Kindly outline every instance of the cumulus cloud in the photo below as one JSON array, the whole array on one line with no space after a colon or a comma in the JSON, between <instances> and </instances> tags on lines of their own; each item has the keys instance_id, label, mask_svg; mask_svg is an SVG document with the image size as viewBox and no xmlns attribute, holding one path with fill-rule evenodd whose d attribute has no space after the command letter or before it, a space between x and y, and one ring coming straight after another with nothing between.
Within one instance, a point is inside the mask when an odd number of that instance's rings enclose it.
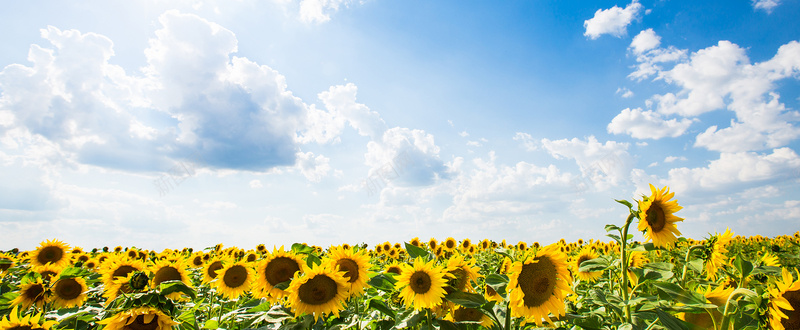
<instances>
[{"instance_id":1,"label":"cumulus cloud","mask_svg":"<svg viewBox=\"0 0 800 330\"><path fill-rule=\"evenodd\" d=\"M638 18L640 13L644 7L635 0L623 9L617 6L604 10L600 9L596 11L594 17L584 22L585 31L584 35L594 40L605 34L609 34L618 37L624 36L627 32L627 27L633 20Z\"/></svg>"},{"instance_id":2,"label":"cumulus cloud","mask_svg":"<svg viewBox=\"0 0 800 330\"><path fill-rule=\"evenodd\" d=\"M384 121L377 112L371 110L365 105L356 102L357 86L351 83L344 85L331 86L328 91L320 93L319 97L323 102L330 113L347 121L351 127L358 131L360 135L369 137L373 140L379 140L383 134L388 128Z\"/></svg>"},{"instance_id":3,"label":"cumulus cloud","mask_svg":"<svg viewBox=\"0 0 800 330\"><path fill-rule=\"evenodd\" d=\"M297 162L296 166L306 178L308 180L312 182L320 182L331 170L330 159L322 155L315 156L312 152L303 153L302 151L297 153Z\"/></svg>"},{"instance_id":4,"label":"cumulus cloud","mask_svg":"<svg viewBox=\"0 0 800 330\"><path fill-rule=\"evenodd\" d=\"M692 120L684 118L680 120L674 118L669 120L665 120L662 115L650 110L644 111L640 108L633 109L627 108L621 111L607 126L607 132L615 134L628 134L637 139L658 139L666 137L676 137L681 135L692 125Z\"/></svg>"},{"instance_id":5,"label":"cumulus cloud","mask_svg":"<svg viewBox=\"0 0 800 330\"><path fill-rule=\"evenodd\" d=\"M679 61L686 57L686 50L681 50L671 46L664 48L660 47L661 39L652 29L647 29L642 31L634 38L629 47L631 51L636 57L637 64L635 71L628 75L629 78L640 81L657 74L663 70L663 65L673 62Z\"/></svg>"},{"instance_id":6,"label":"cumulus cloud","mask_svg":"<svg viewBox=\"0 0 800 330\"><path fill-rule=\"evenodd\" d=\"M647 29L642 31L634 37L630 45L630 49L632 50L634 54L642 54L648 51L656 48L660 45L660 41L661 37L656 34L652 28Z\"/></svg>"},{"instance_id":7,"label":"cumulus cloud","mask_svg":"<svg viewBox=\"0 0 800 330\"><path fill-rule=\"evenodd\" d=\"M365 156L365 164L370 167L368 177L372 180L379 181L380 185L384 185L388 182L401 186L423 186L432 184L439 179L445 179L449 178L448 169L439 156L440 149L435 143L433 135L427 133L423 130L397 127L385 131L381 139L377 141L370 141L367 145L367 152Z\"/></svg>"},{"instance_id":8,"label":"cumulus cloud","mask_svg":"<svg viewBox=\"0 0 800 330\"><path fill-rule=\"evenodd\" d=\"M530 134L521 132L517 132L513 138L514 141L518 141L522 143L523 147L528 151L534 151L538 149L538 147Z\"/></svg>"},{"instance_id":9,"label":"cumulus cloud","mask_svg":"<svg viewBox=\"0 0 800 330\"><path fill-rule=\"evenodd\" d=\"M604 190L611 186L615 186L630 179L630 173L633 161L627 151L629 144L612 141L601 143L593 136L589 136L585 141L577 138L556 140L542 139L542 147L555 158L562 158L573 159L580 168L583 176L593 182L597 189Z\"/></svg>"},{"instance_id":10,"label":"cumulus cloud","mask_svg":"<svg viewBox=\"0 0 800 330\"><path fill-rule=\"evenodd\" d=\"M697 168L674 168L669 171L669 178L664 182L675 190L686 191L720 191L733 188L740 188L752 184L759 184L775 182L780 180L793 179L795 169L800 168L800 158L792 149L786 148L773 149L771 154L761 154L753 152L722 153L719 159L710 162L708 166Z\"/></svg>"},{"instance_id":11,"label":"cumulus cloud","mask_svg":"<svg viewBox=\"0 0 800 330\"><path fill-rule=\"evenodd\" d=\"M630 89L620 87L622 88L618 88L616 92L618 94L623 98L630 98L634 96L634 94Z\"/></svg>"},{"instance_id":12,"label":"cumulus cloud","mask_svg":"<svg viewBox=\"0 0 800 330\"><path fill-rule=\"evenodd\" d=\"M355 2L354 0L302 0L299 5L299 12L300 20L307 23L323 23L330 20L330 15L339 10L340 6L348 6Z\"/></svg>"},{"instance_id":13,"label":"cumulus cloud","mask_svg":"<svg viewBox=\"0 0 800 330\"><path fill-rule=\"evenodd\" d=\"M755 10L763 10L769 14L773 11L773 9L780 5L781 0L752 0L752 5Z\"/></svg>"}]
</instances>

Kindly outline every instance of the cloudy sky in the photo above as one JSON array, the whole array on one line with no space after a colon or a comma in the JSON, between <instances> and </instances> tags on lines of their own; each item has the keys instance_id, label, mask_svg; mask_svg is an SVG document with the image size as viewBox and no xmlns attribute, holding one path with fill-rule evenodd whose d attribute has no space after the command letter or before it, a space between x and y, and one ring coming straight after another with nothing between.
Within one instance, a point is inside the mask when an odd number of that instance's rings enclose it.
<instances>
[{"instance_id":1,"label":"cloudy sky","mask_svg":"<svg viewBox=\"0 0 800 330\"><path fill-rule=\"evenodd\" d=\"M698 239L729 227L737 234L775 236L800 230L800 35L800 2L786 0L642 1L519 1L515 2L344 0L210 0L97 2L4 1L0 21L0 115L0 249L33 249L43 240L55 238L85 248L122 245L153 249L209 246L217 243L248 248L305 242L318 245L392 242L446 237L535 242L604 238L603 224L623 222L627 209L613 200L640 198L650 185L669 186L684 209L677 214L687 219L677 227L687 236Z\"/></svg>"}]
</instances>

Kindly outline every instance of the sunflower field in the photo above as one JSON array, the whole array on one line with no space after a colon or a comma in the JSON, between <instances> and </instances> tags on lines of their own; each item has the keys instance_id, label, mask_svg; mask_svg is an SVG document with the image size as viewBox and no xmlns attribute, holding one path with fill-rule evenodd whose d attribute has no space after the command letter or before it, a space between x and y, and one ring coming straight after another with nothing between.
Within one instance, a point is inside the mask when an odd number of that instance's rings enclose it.
<instances>
[{"instance_id":1,"label":"sunflower field","mask_svg":"<svg viewBox=\"0 0 800 330\"><path fill-rule=\"evenodd\" d=\"M736 236L729 228L699 240L683 237L679 230L681 208L668 188L651 187L651 195L632 201L617 201L630 211L624 222L605 225L609 241L560 241L543 246L536 242L505 242L415 238L403 243L354 244L322 247L300 243L268 249L264 243L249 250L218 245L197 252L187 248L157 252L131 247L104 248L87 251L55 239L44 241L33 251L10 250L0 253L0 330L69 330L334 329L776 329L800 329L800 233L769 238ZM643 234L644 242L634 241L630 225Z\"/></svg>"}]
</instances>

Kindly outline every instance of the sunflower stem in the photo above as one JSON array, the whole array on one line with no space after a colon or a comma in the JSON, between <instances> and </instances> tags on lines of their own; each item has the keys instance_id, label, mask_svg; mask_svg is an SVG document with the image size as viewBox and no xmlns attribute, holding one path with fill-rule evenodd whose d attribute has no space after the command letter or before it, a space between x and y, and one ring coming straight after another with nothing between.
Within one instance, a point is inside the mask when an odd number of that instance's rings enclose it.
<instances>
[{"instance_id":1,"label":"sunflower stem","mask_svg":"<svg viewBox=\"0 0 800 330\"><path fill-rule=\"evenodd\" d=\"M628 262L626 253L627 251L627 238L629 227L632 221L635 216L635 214L632 210L626 220L624 227L622 228L621 247L621 256L622 268L621 270L623 281L621 289L623 300L625 304L625 320L627 323L631 323L631 307L628 303L629 299L628 282Z\"/></svg>"},{"instance_id":2,"label":"sunflower stem","mask_svg":"<svg viewBox=\"0 0 800 330\"><path fill-rule=\"evenodd\" d=\"M503 329L510 330L511 328L512 318L510 312L510 302L507 302L506 305L505 325L505 328Z\"/></svg>"},{"instance_id":3,"label":"sunflower stem","mask_svg":"<svg viewBox=\"0 0 800 330\"><path fill-rule=\"evenodd\" d=\"M732 301L736 301L741 297L749 295L756 295L756 293L748 289L744 288L738 288L732 292L726 301L722 319L720 325L720 330L725 329L729 329L730 319L729 309Z\"/></svg>"},{"instance_id":4,"label":"sunflower stem","mask_svg":"<svg viewBox=\"0 0 800 330\"><path fill-rule=\"evenodd\" d=\"M698 249L703 247L703 245L694 245L689 248L686 253L685 257L683 270L681 279L680 283L681 287L685 288L685 283L686 275L688 271L688 266L690 257L693 250Z\"/></svg>"}]
</instances>

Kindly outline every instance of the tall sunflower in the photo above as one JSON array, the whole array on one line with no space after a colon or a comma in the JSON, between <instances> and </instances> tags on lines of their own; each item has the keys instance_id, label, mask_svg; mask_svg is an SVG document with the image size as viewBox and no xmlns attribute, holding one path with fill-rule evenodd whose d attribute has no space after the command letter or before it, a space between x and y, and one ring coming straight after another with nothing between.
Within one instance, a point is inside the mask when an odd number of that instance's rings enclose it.
<instances>
[{"instance_id":1,"label":"tall sunflower","mask_svg":"<svg viewBox=\"0 0 800 330\"><path fill-rule=\"evenodd\" d=\"M371 266L369 256L365 254L365 250L353 251L353 249L345 249L341 247L332 247L328 253L328 257L335 265L339 271L345 272L344 275L348 282L349 290L349 295L358 295L364 292L368 279L367 271Z\"/></svg>"},{"instance_id":2,"label":"tall sunflower","mask_svg":"<svg viewBox=\"0 0 800 330\"><path fill-rule=\"evenodd\" d=\"M638 202L639 214L638 230L643 232L647 241L652 240L654 245L658 247L664 247L671 246L681 234L674 223L685 220L673 214L683 208L677 204L677 200L669 201L674 197L674 192L670 193L668 187L664 187L659 190L650 183L651 197L643 196L643 200Z\"/></svg>"},{"instance_id":3,"label":"tall sunflower","mask_svg":"<svg viewBox=\"0 0 800 330\"><path fill-rule=\"evenodd\" d=\"M407 307L419 310L426 308L431 308L441 303L446 292L444 288L447 282L445 270L440 266L434 265L434 260L425 263L421 257L414 260L413 265L404 265L403 269L400 275L396 277L397 281L395 285L400 290L400 295Z\"/></svg>"},{"instance_id":4,"label":"tall sunflower","mask_svg":"<svg viewBox=\"0 0 800 330\"><path fill-rule=\"evenodd\" d=\"M718 270L725 264L728 259L727 254L728 253L727 246L731 240L733 234L728 227L725 232L726 233L714 235L710 240L714 243L711 243L711 252L705 263L706 279L712 281L716 280Z\"/></svg>"},{"instance_id":5,"label":"tall sunflower","mask_svg":"<svg viewBox=\"0 0 800 330\"><path fill-rule=\"evenodd\" d=\"M427 245L430 250L431 251L435 251L436 249L439 245L438 241L434 238L430 238L427 244Z\"/></svg>"},{"instance_id":6,"label":"tall sunflower","mask_svg":"<svg viewBox=\"0 0 800 330\"><path fill-rule=\"evenodd\" d=\"M455 291L470 292L474 292L474 286L478 281L480 268L475 265L475 259L465 260L463 255L457 254L449 258L445 270L449 276L445 290L448 294ZM474 284L470 284L471 281Z\"/></svg>"},{"instance_id":7,"label":"tall sunflower","mask_svg":"<svg viewBox=\"0 0 800 330\"><path fill-rule=\"evenodd\" d=\"M43 266L47 264L52 264L59 267L63 267L69 264L70 257L68 257L69 245L66 244L56 239L41 242L39 247L32 253L30 261L32 266Z\"/></svg>"},{"instance_id":8,"label":"tall sunflower","mask_svg":"<svg viewBox=\"0 0 800 330\"><path fill-rule=\"evenodd\" d=\"M19 295L10 304L14 306L22 306L22 310L27 310L30 306L34 305L40 308L49 300L49 293L41 278L39 278L34 281L21 284L18 291Z\"/></svg>"},{"instance_id":9,"label":"tall sunflower","mask_svg":"<svg viewBox=\"0 0 800 330\"><path fill-rule=\"evenodd\" d=\"M42 313L32 314L22 317L19 316L18 307L15 306L6 318L0 318L0 330L50 330L53 325L57 323L57 321L46 321Z\"/></svg>"},{"instance_id":10,"label":"tall sunflower","mask_svg":"<svg viewBox=\"0 0 800 330\"><path fill-rule=\"evenodd\" d=\"M456 240L452 237L448 237L442 244L443 248L446 252L453 252L458 246L458 244Z\"/></svg>"},{"instance_id":11,"label":"tall sunflower","mask_svg":"<svg viewBox=\"0 0 800 330\"><path fill-rule=\"evenodd\" d=\"M272 253L270 253L255 266L255 288L254 293L259 297L271 299L274 301L285 297L289 294L281 288L276 287L278 284L289 281L294 277L296 273L301 271L304 263L301 257L292 252L285 252L282 245L280 249L274 248Z\"/></svg>"},{"instance_id":12,"label":"tall sunflower","mask_svg":"<svg viewBox=\"0 0 800 330\"><path fill-rule=\"evenodd\" d=\"M777 281L774 288L769 288L768 291L770 295L769 320L770 327L774 330L800 329L800 273L797 280L793 281L792 275L786 268L782 268L782 279Z\"/></svg>"},{"instance_id":13,"label":"tall sunflower","mask_svg":"<svg viewBox=\"0 0 800 330\"><path fill-rule=\"evenodd\" d=\"M580 251L572 260L571 264L573 269L573 273L582 281L590 282L594 282L602 276L603 271L587 272L581 272L579 269L582 262L593 259L598 258L598 254L591 249L583 247Z\"/></svg>"},{"instance_id":14,"label":"tall sunflower","mask_svg":"<svg viewBox=\"0 0 800 330\"><path fill-rule=\"evenodd\" d=\"M347 280L342 273L335 269L335 264L331 263L324 263L319 265L314 265L311 269L303 264L303 274L293 279L290 285L287 289L289 293L288 300L291 310L297 315L312 314L316 320L325 314L333 314L339 317L339 311L344 310L344 303L348 296L348 287Z\"/></svg>"},{"instance_id":15,"label":"tall sunflower","mask_svg":"<svg viewBox=\"0 0 800 330\"><path fill-rule=\"evenodd\" d=\"M103 330L170 330L178 324L160 310L149 306L141 306L132 308L118 313L113 316L97 322L99 325L104 325Z\"/></svg>"},{"instance_id":16,"label":"tall sunflower","mask_svg":"<svg viewBox=\"0 0 800 330\"><path fill-rule=\"evenodd\" d=\"M185 259L178 259L174 261L169 261L167 258L162 260L159 260L154 264L149 267L149 271L152 273L151 284L152 288L156 288L163 282L177 280L189 287L192 286L187 270L188 266ZM182 298L182 293L178 292L175 292L168 295L168 298L175 300Z\"/></svg>"},{"instance_id":17,"label":"tall sunflower","mask_svg":"<svg viewBox=\"0 0 800 330\"><path fill-rule=\"evenodd\" d=\"M509 278L509 298L511 317L525 317L525 322L534 321L539 327L543 325L542 319L552 324L549 314L551 313L557 317L564 316L565 312L564 300L567 294L574 294L570 286L572 281L568 269L567 256L554 244L528 253L523 257L523 261L514 262Z\"/></svg>"},{"instance_id":18,"label":"tall sunflower","mask_svg":"<svg viewBox=\"0 0 800 330\"><path fill-rule=\"evenodd\" d=\"M242 260L229 265L218 271L217 280L213 283L219 293L228 299L233 299L237 298L246 292L250 290L251 284L253 280L252 270Z\"/></svg>"},{"instance_id":19,"label":"tall sunflower","mask_svg":"<svg viewBox=\"0 0 800 330\"><path fill-rule=\"evenodd\" d=\"M80 277L63 277L65 278L60 278L52 285L52 298L54 305L58 308L68 308L83 305L87 298L87 294L88 288L84 279Z\"/></svg>"}]
</instances>

